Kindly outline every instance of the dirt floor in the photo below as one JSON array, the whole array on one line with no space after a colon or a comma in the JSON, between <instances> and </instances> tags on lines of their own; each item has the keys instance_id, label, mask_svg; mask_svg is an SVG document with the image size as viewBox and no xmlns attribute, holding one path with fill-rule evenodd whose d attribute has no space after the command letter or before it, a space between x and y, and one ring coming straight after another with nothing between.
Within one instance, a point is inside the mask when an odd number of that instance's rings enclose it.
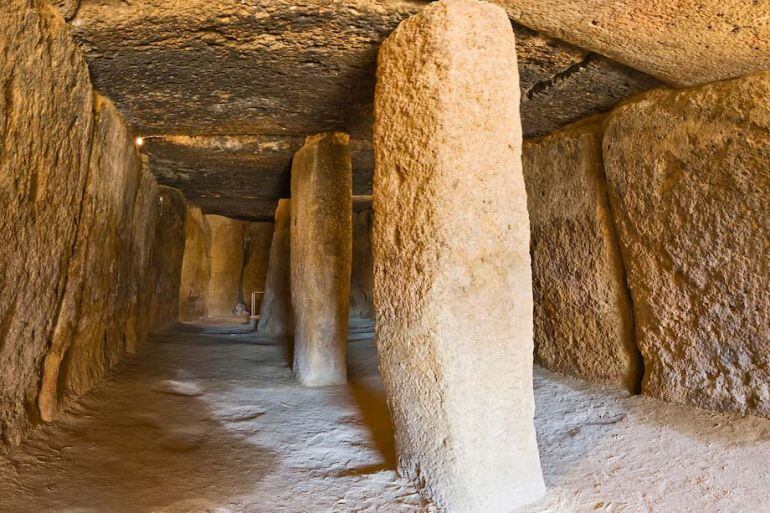
<instances>
[{"instance_id":1,"label":"dirt floor","mask_svg":"<svg viewBox=\"0 0 770 513\"><path fill-rule=\"evenodd\" d=\"M434 512L407 482L396 477L392 434L371 339L349 343L350 386L306 390L294 383L282 345L247 333L229 334L221 323L212 327L181 326L154 336L139 355L120 365L106 380L54 423L31 434L23 446L0 456L0 512L119 513L221 513ZM536 375L537 425L548 496L523 512L703 512L770 512L770 420L718 415L588 385L538 369Z\"/></svg>"}]
</instances>

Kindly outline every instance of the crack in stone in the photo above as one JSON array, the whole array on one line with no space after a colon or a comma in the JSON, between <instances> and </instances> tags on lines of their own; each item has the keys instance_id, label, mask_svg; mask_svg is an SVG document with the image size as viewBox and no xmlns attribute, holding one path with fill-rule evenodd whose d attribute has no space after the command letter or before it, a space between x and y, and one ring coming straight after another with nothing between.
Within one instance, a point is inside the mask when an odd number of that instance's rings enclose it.
<instances>
[{"instance_id":1,"label":"crack in stone","mask_svg":"<svg viewBox=\"0 0 770 513\"><path fill-rule=\"evenodd\" d=\"M525 95L527 99L532 99L536 96L545 93L557 84L570 78L571 76L580 72L587 68L597 58L596 54L589 52L582 60L555 74L550 78L536 83L527 91Z\"/></svg>"}]
</instances>

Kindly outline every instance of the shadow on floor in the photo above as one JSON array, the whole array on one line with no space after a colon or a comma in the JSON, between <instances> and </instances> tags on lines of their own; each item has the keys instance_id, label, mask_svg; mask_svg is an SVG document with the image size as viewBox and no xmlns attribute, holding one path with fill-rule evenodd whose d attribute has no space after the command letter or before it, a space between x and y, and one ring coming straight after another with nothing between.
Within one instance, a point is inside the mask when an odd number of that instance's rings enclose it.
<instances>
[{"instance_id":1,"label":"shadow on floor","mask_svg":"<svg viewBox=\"0 0 770 513\"><path fill-rule=\"evenodd\" d=\"M375 341L368 339L348 342L348 352L349 388L353 399L362 416L362 420L383 460L382 464L352 470L345 473L347 475L360 475L374 473L383 470L396 470L397 460L393 427L379 373L379 366L376 351L371 351Z\"/></svg>"},{"instance_id":2,"label":"shadow on floor","mask_svg":"<svg viewBox=\"0 0 770 513\"><path fill-rule=\"evenodd\" d=\"M228 366L227 359L206 358L208 350L178 343L185 335L165 332L162 336L153 336L138 357L126 361L115 369L107 379L86 395L55 422L31 434L21 448L0 459L4 477L12 467L13 483L4 482L0 510L21 513L42 511L66 513L165 513L221 510L210 508L229 503L227 499L248 493L278 462L276 453L254 443L243 434L227 428L214 414L203 399L207 393L207 380L195 378L195 374L225 376L230 380L248 380L248 367ZM24 491L45 490L30 497Z\"/></svg>"}]
</instances>

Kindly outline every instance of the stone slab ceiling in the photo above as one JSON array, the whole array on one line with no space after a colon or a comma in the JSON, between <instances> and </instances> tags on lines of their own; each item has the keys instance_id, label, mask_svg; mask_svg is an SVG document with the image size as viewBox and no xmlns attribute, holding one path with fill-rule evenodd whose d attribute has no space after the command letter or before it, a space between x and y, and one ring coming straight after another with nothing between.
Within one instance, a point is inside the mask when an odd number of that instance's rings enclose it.
<instances>
[{"instance_id":1,"label":"stone slab ceiling","mask_svg":"<svg viewBox=\"0 0 770 513\"><path fill-rule=\"evenodd\" d=\"M354 168L354 194L371 194L371 133L376 54L382 40L405 18L419 11L428 2L400 0L148 0L127 2L120 0L83 0L71 24L85 52L95 87L113 100L139 136L146 137L145 149L160 183L176 187L210 213L254 219L272 215L277 199L288 194L290 159L307 135L335 129L350 133ZM515 24L522 90L522 119L526 136L540 136L593 113L603 112L633 94L661 84L656 79L594 53L560 42Z\"/></svg>"},{"instance_id":2,"label":"stone slab ceiling","mask_svg":"<svg viewBox=\"0 0 770 513\"><path fill-rule=\"evenodd\" d=\"M511 19L543 33L594 51L678 86L690 86L737 77L749 73L770 69L770 3L766 0L494 0L506 8Z\"/></svg>"}]
</instances>

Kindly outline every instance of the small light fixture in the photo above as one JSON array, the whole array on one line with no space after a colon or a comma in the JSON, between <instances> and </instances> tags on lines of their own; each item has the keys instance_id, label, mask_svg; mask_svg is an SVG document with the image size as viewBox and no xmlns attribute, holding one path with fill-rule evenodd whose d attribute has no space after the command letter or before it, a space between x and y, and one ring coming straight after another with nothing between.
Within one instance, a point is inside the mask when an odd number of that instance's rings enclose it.
<instances>
[{"instance_id":1,"label":"small light fixture","mask_svg":"<svg viewBox=\"0 0 770 513\"><path fill-rule=\"evenodd\" d=\"M142 146L144 141L142 137L140 136L135 138L135 143L137 147L141 147Z\"/></svg>"}]
</instances>

